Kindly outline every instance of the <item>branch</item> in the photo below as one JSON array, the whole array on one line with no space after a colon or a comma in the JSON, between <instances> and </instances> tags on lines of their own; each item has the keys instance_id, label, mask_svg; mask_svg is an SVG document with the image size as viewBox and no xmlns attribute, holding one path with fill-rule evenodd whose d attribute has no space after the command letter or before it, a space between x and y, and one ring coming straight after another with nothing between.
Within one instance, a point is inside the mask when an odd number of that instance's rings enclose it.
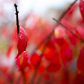
<instances>
[{"instance_id":1,"label":"branch","mask_svg":"<svg viewBox=\"0 0 84 84\"><path fill-rule=\"evenodd\" d=\"M52 19L54 20L66 29L70 32L82 42L83 42L83 40L73 32L67 27L60 22L54 18Z\"/></svg>"},{"instance_id":2,"label":"branch","mask_svg":"<svg viewBox=\"0 0 84 84\"><path fill-rule=\"evenodd\" d=\"M19 11L17 10L17 6L18 5L14 4L16 12L15 15L16 13L16 19L17 31L19 35L19 24L18 15Z\"/></svg>"}]
</instances>

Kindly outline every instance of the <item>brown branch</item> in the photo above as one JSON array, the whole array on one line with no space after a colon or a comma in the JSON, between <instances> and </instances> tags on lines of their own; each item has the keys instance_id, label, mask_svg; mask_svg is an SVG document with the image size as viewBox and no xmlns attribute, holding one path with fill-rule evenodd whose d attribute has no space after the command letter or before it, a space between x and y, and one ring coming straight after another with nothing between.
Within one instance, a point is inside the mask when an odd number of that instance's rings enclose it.
<instances>
[{"instance_id":1,"label":"brown branch","mask_svg":"<svg viewBox=\"0 0 84 84\"><path fill-rule=\"evenodd\" d=\"M40 57L36 66L35 71L31 80L31 83L33 84L34 83L35 77L37 73L41 60L46 47L50 39L54 32L54 30L58 24L59 23L56 23L55 27L54 27L52 32L45 38L44 39L41 43L47 39L47 40L43 48L42 53ZM59 20L60 21L69 10L75 3L77 1L78 0L74 1L74 3L71 4L63 13L60 17ZM38 45L36 49L40 48L39 47Z\"/></svg>"},{"instance_id":2,"label":"brown branch","mask_svg":"<svg viewBox=\"0 0 84 84\"><path fill-rule=\"evenodd\" d=\"M19 35L19 24L18 15L19 11L17 10L17 6L18 5L14 4L16 12L15 15L16 13L16 19L17 31Z\"/></svg>"}]
</instances>

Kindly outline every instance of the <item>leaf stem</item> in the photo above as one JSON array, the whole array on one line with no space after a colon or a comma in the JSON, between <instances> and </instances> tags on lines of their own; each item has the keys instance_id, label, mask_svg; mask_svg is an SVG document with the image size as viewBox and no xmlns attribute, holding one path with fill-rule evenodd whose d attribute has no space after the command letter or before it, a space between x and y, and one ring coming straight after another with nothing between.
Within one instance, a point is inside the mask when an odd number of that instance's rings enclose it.
<instances>
[{"instance_id":1,"label":"leaf stem","mask_svg":"<svg viewBox=\"0 0 84 84\"><path fill-rule=\"evenodd\" d=\"M16 13L16 19L17 31L19 35L19 24L18 15L19 11L17 10L17 6L18 5L14 4L16 12L15 15Z\"/></svg>"}]
</instances>

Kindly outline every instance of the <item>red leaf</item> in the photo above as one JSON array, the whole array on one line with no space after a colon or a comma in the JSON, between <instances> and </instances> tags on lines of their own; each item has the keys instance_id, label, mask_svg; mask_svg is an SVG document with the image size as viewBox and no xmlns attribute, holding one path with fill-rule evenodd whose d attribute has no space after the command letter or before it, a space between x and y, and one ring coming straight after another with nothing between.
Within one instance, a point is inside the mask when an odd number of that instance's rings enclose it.
<instances>
[{"instance_id":1,"label":"red leaf","mask_svg":"<svg viewBox=\"0 0 84 84\"><path fill-rule=\"evenodd\" d=\"M18 41L17 45L18 53L16 57L17 58L22 52L26 50L27 44L27 36L25 30L21 27L19 27L20 29L18 37Z\"/></svg>"}]
</instances>

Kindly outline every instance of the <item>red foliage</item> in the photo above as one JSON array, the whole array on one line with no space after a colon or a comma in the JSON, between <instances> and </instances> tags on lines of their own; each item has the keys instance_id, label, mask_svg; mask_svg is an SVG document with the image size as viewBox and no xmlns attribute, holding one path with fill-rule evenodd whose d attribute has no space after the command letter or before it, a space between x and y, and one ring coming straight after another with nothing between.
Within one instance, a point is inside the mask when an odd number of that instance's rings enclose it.
<instances>
[{"instance_id":1,"label":"red foliage","mask_svg":"<svg viewBox=\"0 0 84 84\"><path fill-rule=\"evenodd\" d=\"M28 64L28 55L27 51L23 51L22 55L21 53L20 56L16 58L16 61L18 68L19 66L19 70L21 70L25 68Z\"/></svg>"},{"instance_id":2,"label":"red foliage","mask_svg":"<svg viewBox=\"0 0 84 84\"><path fill-rule=\"evenodd\" d=\"M79 26L78 25L76 32L80 37L84 42L84 31L83 27Z\"/></svg>"},{"instance_id":3,"label":"red foliage","mask_svg":"<svg viewBox=\"0 0 84 84\"><path fill-rule=\"evenodd\" d=\"M35 53L31 56L30 60L32 65L35 66L37 65L39 59L39 55L36 53Z\"/></svg>"},{"instance_id":4,"label":"red foliage","mask_svg":"<svg viewBox=\"0 0 84 84\"><path fill-rule=\"evenodd\" d=\"M47 83L52 84L84 84L84 78L82 71L83 72L84 70L84 43L82 46L81 50L79 50L82 43L83 42L79 42L81 38L83 41L84 39L84 27L83 23L84 21L82 21L81 18L77 17L78 21L75 21L74 14L75 10L77 9L78 3L77 4L73 3L74 7L70 7L65 15L62 15L63 19L62 17L60 21L64 26L66 26L65 28L59 25L55 26L57 27L52 32L50 35L49 33L53 30L53 24L51 24L47 21L43 22L42 18L34 15L35 14L31 14L25 18L24 19L23 26L27 28L25 28L27 32L25 32L25 31L20 25L19 30L20 28L19 34L17 34L17 29L15 28L12 33L10 37L11 37L11 42L13 43L7 43L11 45L7 46L5 46L6 43L2 41L5 39L3 37L9 36L8 30L3 29L3 30L0 37L2 37L0 42L1 48L0 46L0 50L4 49L8 49L6 55L7 56L11 56L10 58L5 58L5 56L1 56L3 59L7 59L12 63L10 60L12 59L12 56L11 52L15 50L14 49L16 46L16 42L18 42L17 45L18 53L16 57L16 63L19 69L22 73L22 75L19 72L19 75L16 75L16 70L17 70L14 65L14 68L16 69L14 70L8 70L10 69L6 63L6 60L0 60L0 82L1 83L3 84L1 78L3 74L1 74L2 73L6 74L4 75L9 79L7 79L10 83L8 84L13 83L15 80L17 83L21 83L25 82L25 84L31 81L31 80L35 80L31 83L34 84L38 81L42 83L43 84ZM82 0L80 0L79 7L83 20L84 20L84 1ZM26 49L27 45L27 41L30 45L28 46L28 50L29 54L28 54ZM75 57L75 60L78 56L77 62L77 69L74 59ZM34 53L29 52L35 47L36 47L34 51L35 51ZM41 54L37 54L36 49L38 49ZM79 73L80 71L82 74L78 75L77 70L78 69ZM3 62L5 66L2 68L1 66ZM77 34L80 37L78 38L77 39ZM23 78L18 78L20 77L20 74L22 77ZM4 52L0 52L0 56L2 53ZM41 42L40 45L37 43ZM7 73L11 71L13 72L9 73ZM28 24L27 22L26 20L28 20ZM67 30L67 28L69 29L71 30ZM44 40L44 42L43 43L43 38ZM47 36L48 34L49 34L49 36ZM51 37L48 37L50 36L51 34ZM44 39L45 37L47 38L45 39ZM7 47L7 48L4 47L8 46ZM44 48L44 53L43 51ZM4 76L3 79L5 78ZM37 78L40 77L42 78ZM27 37L28 35L28 39ZM16 80L17 78L17 82ZM16 84L15 82L14 84ZM27 36L26 34L27 33ZM76 48L78 49L75 49ZM14 63L14 60L13 61ZM38 80L39 79L41 80ZM12 82L11 81L12 79Z\"/></svg>"},{"instance_id":5,"label":"red foliage","mask_svg":"<svg viewBox=\"0 0 84 84\"><path fill-rule=\"evenodd\" d=\"M68 43L66 41L63 45L62 47L61 45L61 48L60 53L63 64L65 65L72 60L73 54L73 53Z\"/></svg>"},{"instance_id":6,"label":"red foliage","mask_svg":"<svg viewBox=\"0 0 84 84\"><path fill-rule=\"evenodd\" d=\"M84 71L84 66L83 68L84 62L84 43L82 47L83 48L81 48L77 62L77 67L79 71Z\"/></svg>"},{"instance_id":7,"label":"red foliage","mask_svg":"<svg viewBox=\"0 0 84 84\"><path fill-rule=\"evenodd\" d=\"M44 65L40 65L38 69L38 70L41 74L45 69L45 66Z\"/></svg>"},{"instance_id":8,"label":"red foliage","mask_svg":"<svg viewBox=\"0 0 84 84\"><path fill-rule=\"evenodd\" d=\"M44 52L43 56L45 56L45 59L49 61L51 61L52 58L55 53L56 49L54 43L51 41L50 40Z\"/></svg>"},{"instance_id":9,"label":"red foliage","mask_svg":"<svg viewBox=\"0 0 84 84\"><path fill-rule=\"evenodd\" d=\"M10 45L7 52L7 57L9 57L11 53L14 46L12 45Z\"/></svg>"},{"instance_id":10,"label":"red foliage","mask_svg":"<svg viewBox=\"0 0 84 84\"><path fill-rule=\"evenodd\" d=\"M23 28L21 26L19 27L20 29L18 36L18 41L17 45L18 53L16 57L17 58L22 52L26 50L27 44L27 39L28 41L27 36Z\"/></svg>"},{"instance_id":11,"label":"red foliage","mask_svg":"<svg viewBox=\"0 0 84 84\"><path fill-rule=\"evenodd\" d=\"M45 80L49 80L49 75L47 74L45 74L44 77Z\"/></svg>"},{"instance_id":12,"label":"red foliage","mask_svg":"<svg viewBox=\"0 0 84 84\"><path fill-rule=\"evenodd\" d=\"M80 74L77 74L75 78L76 79L74 79L72 84L84 84L84 75Z\"/></svg>"},{"instance_id":13,"label":"red foliage","mask_svg":"<svg viewBox=\"0 0 84 84\"><path fill-rule=\"evenodd\" d=\"M84 20L84 0L80 0L79 6L80 12L82 16L83 20Z\"/></svg>"},{"instance_id":14,"label":"red foliage","mask_svg":"<svg viewBox=\"0 0 84 84\"><path fill-rule=\"evenodd\" d=\"M60 70L61 66L60 59L59 58L59 54L56 54L52 59L49 66L47 68L48 71L51 72L56 72Z\"/></svg>"}]
</instances>

